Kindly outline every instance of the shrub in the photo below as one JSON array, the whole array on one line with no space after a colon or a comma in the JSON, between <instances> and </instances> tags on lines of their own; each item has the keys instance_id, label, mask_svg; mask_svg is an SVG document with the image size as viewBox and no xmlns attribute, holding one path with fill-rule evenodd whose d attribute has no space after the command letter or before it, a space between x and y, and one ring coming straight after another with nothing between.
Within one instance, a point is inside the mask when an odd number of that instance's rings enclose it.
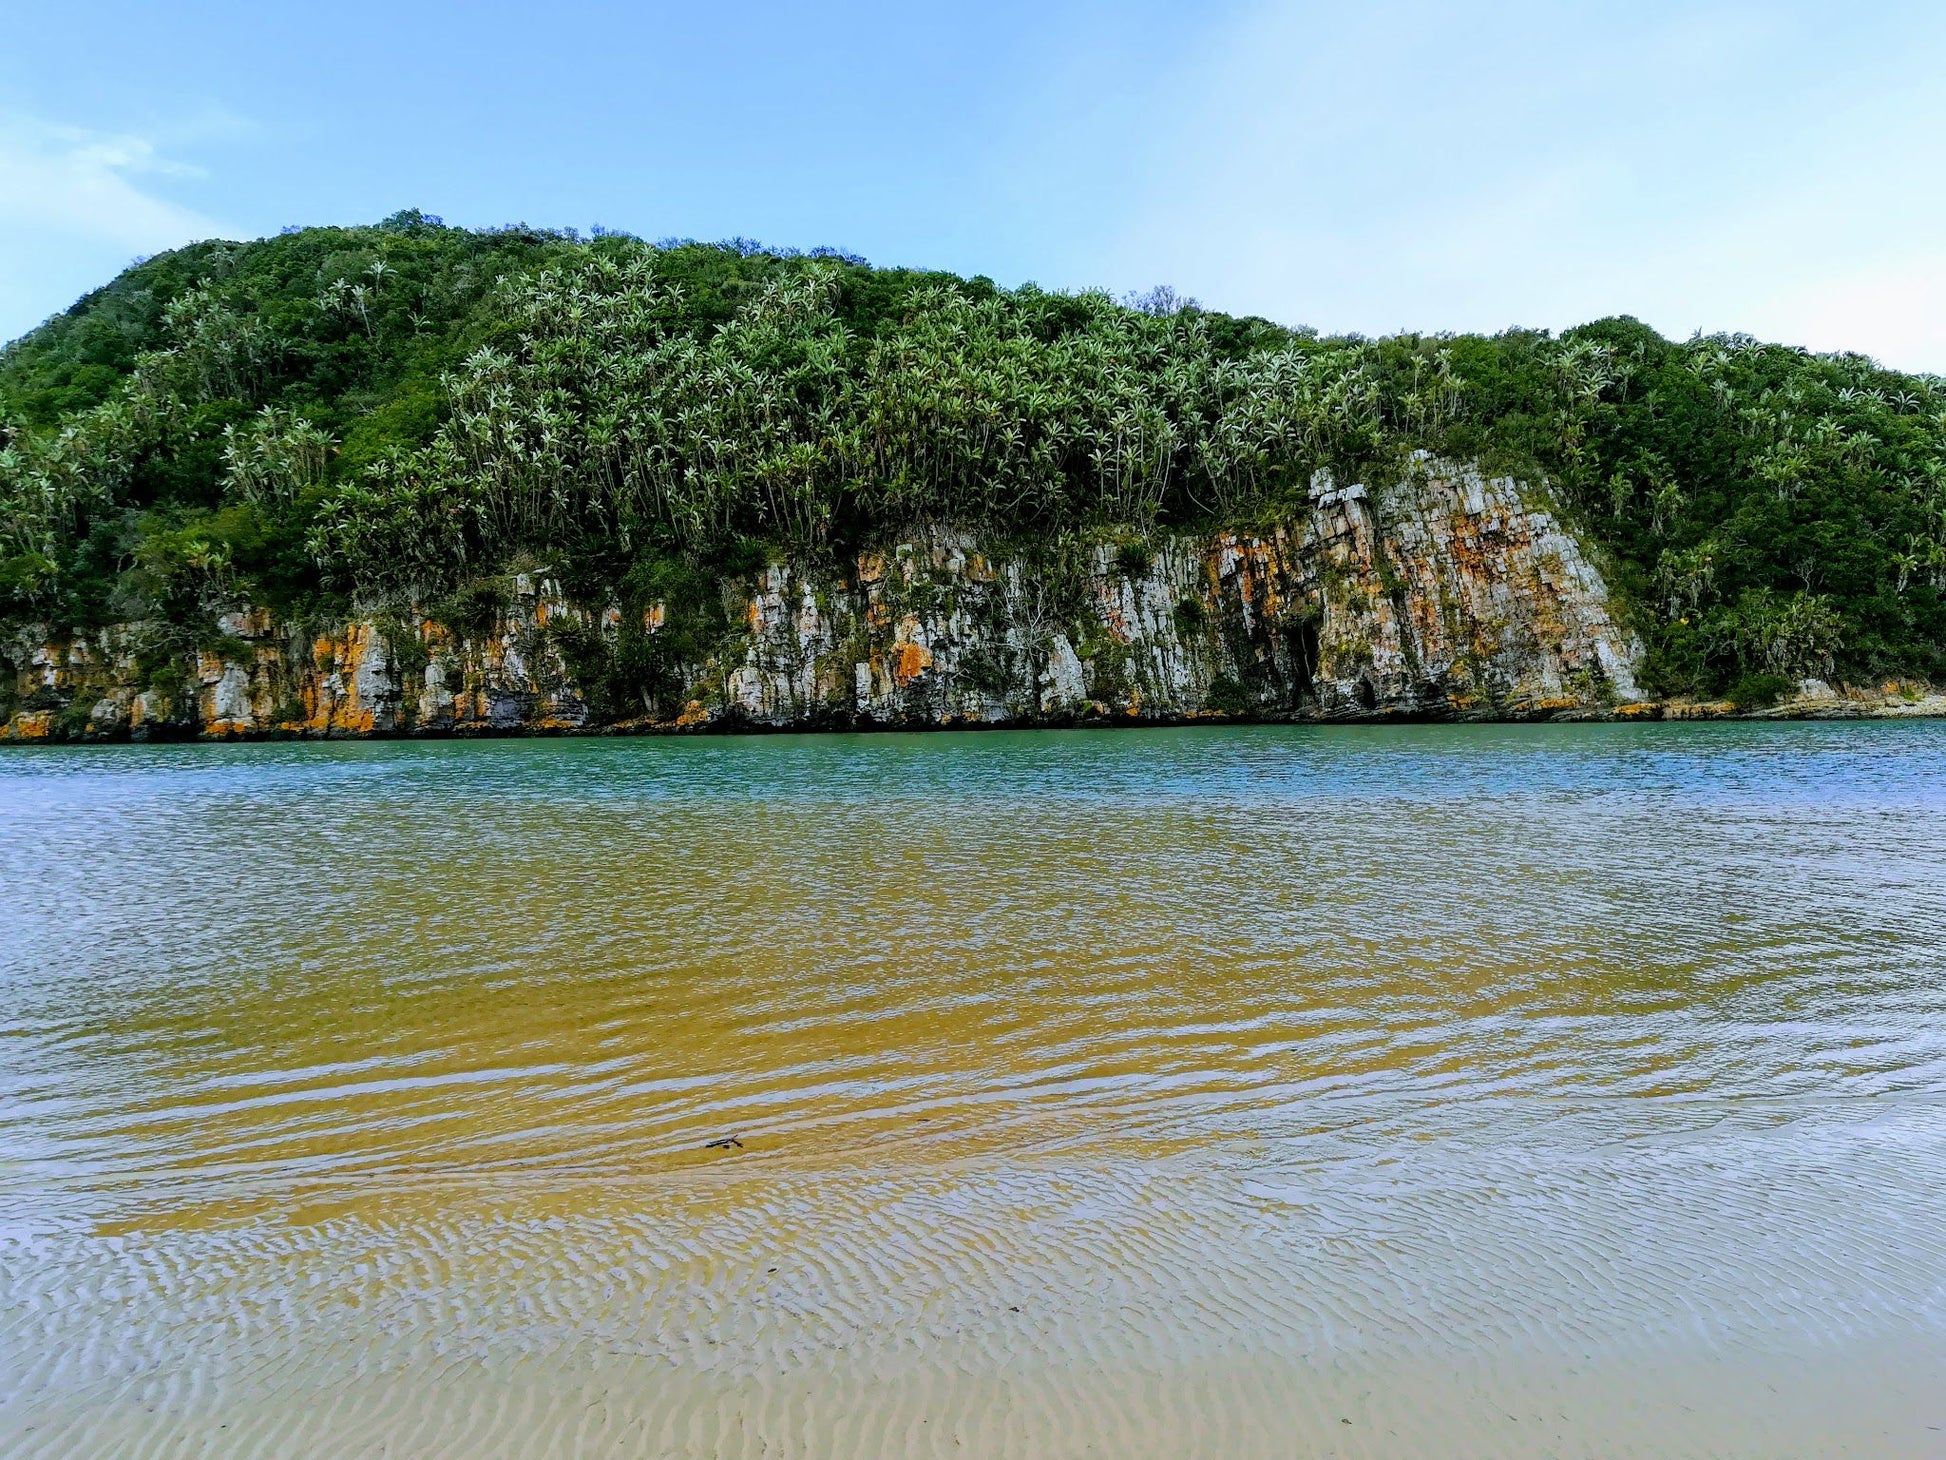
<instances>
[{"instance_id":1,"label":"shrub","mask_svg":"<svg viewBox=\"0 0 1946 1460\"><path fill-rule=\"evenodd\" d=\"M1155 561L1155 553L1151 544L1145 540L1131 539L1118 544L1115 551L1115 562L1118 569L1128 578L1138 578L1147 574Z\"/></svg>"},{"instance_id":2,"label":"shrub","mask_svg":"<svg viewBox=\"0 0 1946 1460\"><path fill-rule=\"evenodd\" d=\"M1793 682L1784 676L1770 672L1759 671L1744 674L1738 678L1730 688L1727 698L1740 712L1765 708L1775 704L1794 689Z\"/></svg>"},{"instance_id":3,"label":"shrub","mask_svg":"<svg viewBox=\"0 0 1946 1460\"><path fill-rule=\"evenodd\" d=\"M1235 679L1227 675L1220 675L1211 681L1205 702L1210 709L1226 715L1240 715L1248 713L1255 707L1252 698L1246 688Z\"/></svg>"}]
</instances>

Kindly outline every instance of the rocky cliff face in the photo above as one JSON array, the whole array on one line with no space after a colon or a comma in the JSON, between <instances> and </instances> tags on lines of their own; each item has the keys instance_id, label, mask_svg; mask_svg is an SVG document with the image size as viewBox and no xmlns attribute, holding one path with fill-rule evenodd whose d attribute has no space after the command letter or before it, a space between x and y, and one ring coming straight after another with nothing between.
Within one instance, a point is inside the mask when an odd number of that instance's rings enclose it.
<instances>
[{"instance_id":1,"label":"rocky cliff face","mask_svg":"<svg viewBox=\"0 0 1946 1460\"><path fill-rule=\"evenodd\" d=\"M1535 489L1421 457L1401 481L1382 488L1314 479L1308 513L1268 531L1095 547L1082 556L990 555L974 536L942 529L831 571L780 565L722 586L724 628L716 644L675 669L679 690L620 704L587 681L602 646L663 632L664 606L649 604L637 628L618 606L571 603L545 574L516 575L494 623L468 631L415 612L361 619L314 637L244 606L221 615L211 649L159 659L140 624L66 641L28 630L11 646L13 702L2 736L14 739L290 734L333 735L725 726L922 726L1176 720L1212 716L1311 719L1403 714L1494 717L1623 706L1640 699L1631 671L1639 648L1614 619L1602 578Z\"/></svg>"}]
</instances>

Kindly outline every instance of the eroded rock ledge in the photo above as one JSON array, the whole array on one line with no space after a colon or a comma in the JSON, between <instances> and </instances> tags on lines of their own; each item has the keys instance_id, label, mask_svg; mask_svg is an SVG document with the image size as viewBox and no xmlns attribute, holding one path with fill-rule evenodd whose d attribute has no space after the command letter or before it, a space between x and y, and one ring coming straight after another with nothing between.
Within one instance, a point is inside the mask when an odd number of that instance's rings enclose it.
<instances>
[{"instance_id":1,"label":"eroded rock ledge","mask_svg":"<svg viewBox=\"0 0 1946 1460\"><path fill-rule=\"evenodd\" d=\"M567 642L614 642L626 627L619 606L570 602L544 573L516 576L491 628L465 632L414 611L363 618L313 636L242 604L220 615L218 648L157 665L135 624L68 641L28 630L13 646L14 709L0 734L12 739L506 732L725 727L917 727L1235 718L1502 717L1623 709L1642 704L1633 673L1640 646L1616 621L1602 577L1551 509L1544 489L1421 458L1400 481L1381 488L1314 479L1308 511L1265 531L1094 548L1062 576L1021 555L990 554L974 535L943 528L832 570L781 564L721 585L727 626L714 647L680 669L681 691L604 709L571 670ZM639 630L651 639L663 626L661 606L648 607Z\"/></svg>"}]
</instances>

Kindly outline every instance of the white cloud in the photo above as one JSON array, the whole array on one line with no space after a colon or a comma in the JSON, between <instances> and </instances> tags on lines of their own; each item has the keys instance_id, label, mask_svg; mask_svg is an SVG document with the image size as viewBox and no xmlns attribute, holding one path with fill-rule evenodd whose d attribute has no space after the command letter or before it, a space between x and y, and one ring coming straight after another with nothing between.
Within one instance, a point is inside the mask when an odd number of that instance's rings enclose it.
<instances>
[{"instance_id":1,"label":"white cloud","mask_svg":"<svg viewBox=\"0 0 1946 1460\"><path fill-rule=\"evenodd\" d=\"M1112 283L1126 287L1165 279L1212 305L1337 330L1557 328L1613 313L1634 313L1671 335L1730 328L1821 349L1858 349L1901 368L1946 370L1946 196L1933 183L1946 167L1946 99L1933 80L1946 53L1946 23L1918 8L1835 22L1812 6L1643 6L1599 14L1521 0L1488 8L1380 0L1356 9L1264 2L1242 11L1162 80L1173 104L1157 118L1140 187L1109 228L1102 252Z\"/></svg>"},{"instance_id":2,"label":"white cloud","mask_svg":"<svg viewBox=\"0 0 1946 1460\"><path fill-rule=\"evenodd\" d=\"M136 250L172 246L219 231L216 224L198 212L157 194L151 179L196 177L199 171L163 157L153 142L140 136L104 133L19 118L0 120L0 229L40 230Z\"/></svg>"},{"instance_id":3,"label":"white cloud","mask_svg":"<svg viewBox=\"0 0 1946 1460\"><path fill-rule=\"evenodd\" d=\"M1748 332L1762 334L1787 328L1796 342L1818 351L1849 351L1867 354L1895 367L1946 373L1946 258L1937 252L1802 281L1762 306Z\"/></svg>"},{"instance_id":4,"label":"white cloud","mask_svg":"<svg viewBox=\"0 0 1946 1460\"><path fill-rule=\"evenodd\" d=\"M155 140L137 135L96 131L14 116L0 116L0 343L36 326L51 310L112 279L137 254L149 254L226 233L216 221L166 195L166 187L201 177L199 170L170 159Z\"/></svg>"}]
</instances>

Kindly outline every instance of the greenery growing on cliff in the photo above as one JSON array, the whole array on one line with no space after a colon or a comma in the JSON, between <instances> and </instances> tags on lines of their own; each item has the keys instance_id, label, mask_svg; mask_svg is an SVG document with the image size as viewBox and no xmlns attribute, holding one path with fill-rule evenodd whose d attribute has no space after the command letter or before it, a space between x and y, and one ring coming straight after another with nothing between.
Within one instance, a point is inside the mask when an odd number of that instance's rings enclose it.
<instances>
[{"instance_id":1,"label":"greenery growing on cliff","mask_svg":"<svg viewBox=\"0 0 1946 1460\"><path fill-rule=\"evenodd\" d=\"M1672 343L1629 318L1549 333L1337 339L1187 307L1165 291L1134 302L869 266L849 256L511 229L473 233L407 212L373 228L302 230L250 244L202 243L140 264L0 354L0 618L65 627L140 620L193 637L223 607L246 598L286 612L343 613L349 598L446 597L513 561L542 562L609 590L780 552L832 556L932 520L1043 540L1104 531L1137 545L1161 527L1247 524L1302 510L1313 471L1385 476L1417 448L1549 480L1606 562L1651 649L1648 682L1661 692L1712 691L1753 675L1946 674L1946 381L1727 336Z\"/></svg>"}]
</instances>

